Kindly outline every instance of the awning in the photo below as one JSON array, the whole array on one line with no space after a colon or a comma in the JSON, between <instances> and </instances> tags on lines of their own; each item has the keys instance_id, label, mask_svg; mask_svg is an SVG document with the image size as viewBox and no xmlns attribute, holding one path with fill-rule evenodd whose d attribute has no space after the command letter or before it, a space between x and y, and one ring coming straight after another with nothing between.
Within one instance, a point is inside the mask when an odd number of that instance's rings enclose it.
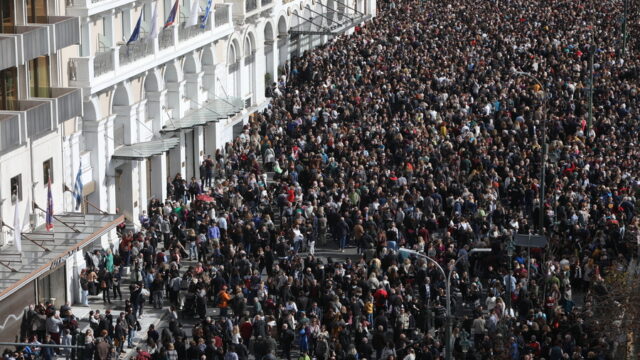
<instances>
[{"instance_id":1,"label":"awning","mask_svg":"<svg viewBox=\"0 0 640 360\"><path fill-rule=\"evenodd\" d=\"M45 231L44 225L37 228L33 233L23 233L22 244L22 254L18 253L14 246L0 250L0 301L43 274L65 263L69 256L87 246L107 233L124 221L124 215L108 214L94 214L68 213L54 216L54 229L49 232Z\"/></svg>"},{"instance_id":2,"label":"awning","mask_svg":"<svg viewBox=\"0 0 640 360\"><path fill-rule=\"evenodd\" d=\"M295 35L299 34L308 35L338 35L358 25L371 19L371 16L360 12L339 2L344 8L336 10L327 7L321 3L319 4L326 8L328 12L322 13L317 12L311 8L307 8L311 16L310 18L306 18L295 13L294 14L301 22L297 25L292 27L288 33ZM351 13L346 12L346 8L352 10Z\"/></svg>"},{"instance_id":3,"label":"awning","mask_svg":"<svg viewBox=\"0 0 640 360\"><path fill-rule=\"evenodd\" d=\"M177 146L180 142L180 138L167 138L163 139L123 146L115 150L112 159L135 160L143 160L152 156L161 154Z\"/></svg>"},{"instance_id":4,"label":"awning","mask_svg":"<svg viewBox=\"0 0 640 360\"><path fill-rule=\"evenodd\" d=\"M172 119L168 121L161 131L162 132L170 132L192 128L196 126L202 126L212 122L216 122L223 119L233 116L242 111L244 104L242 100L238 98L220 98L209 101L201 108L187 113L182 119L176 120Z\"/></svg>"}]
</instances>

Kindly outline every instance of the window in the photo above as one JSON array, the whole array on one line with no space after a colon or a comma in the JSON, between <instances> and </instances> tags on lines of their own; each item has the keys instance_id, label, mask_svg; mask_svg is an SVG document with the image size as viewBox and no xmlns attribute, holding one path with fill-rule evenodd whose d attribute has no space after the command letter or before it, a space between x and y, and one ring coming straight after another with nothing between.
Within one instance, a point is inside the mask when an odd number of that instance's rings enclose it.
<instances>
[{"instance_id":1,"label":"window","mask_svg":"<svg viewBox=\"0 0 640 360\"><path fill-rule=\"evenodd\" d=\"M21 174L10 179L11 192L12 196L11 197L12 203L15 203L16 200L21 201L22 199L22 191Z\"/></svg>"},{"instance_id":2,"label":"window","mask_svg":"<svg viewBox=\"0 0 640 360\"><path fill-rule=\"evenodd\" d=\"M18 96L17 79L17 67L13 67L0 71L0 110L17 110L17 100Z\"/></svg>"},{"instance_id":3,"label":"window","mask_svg":"<svg viewBox=\"0 0 640 360\"><path fill-rule=\"evenodd\" d=\"M49 159L43 162L43 174L44 186L46 187L50 178L52 184L54 181L53 175L52 158Z\"/></svg>"},{"instance_id":4,"label":"window","mask_svg":"<svg viewBox=\"0 0 640 360\"><path fill-rule=\"evenodd\" d=\"M47 17L47 0L27 0L27 22L32 23L45 22L44 17Z\"/></svg>"},{"instance_id":5,"label":"window","mask_svg":"<svg viewBox=\"0 0 640 360\"><path fill-rule=\"evenodd\" d=\"M49 66L49 56L41 56L29 61L29 77L30 95L33 97L51 97Z\"/></svg>"},{"instance_id":6,"label":"window","mask_svg":"<svg viewBox=\"0 0 640 360\"><path fill-rule=\"evenodd\" d=\"M0 33L9 33L13 31L13 26L15 25L14 18L15 20L14 11L14 5L12 0L2 0L0 3Z\"/></svg>"}]
</instances>

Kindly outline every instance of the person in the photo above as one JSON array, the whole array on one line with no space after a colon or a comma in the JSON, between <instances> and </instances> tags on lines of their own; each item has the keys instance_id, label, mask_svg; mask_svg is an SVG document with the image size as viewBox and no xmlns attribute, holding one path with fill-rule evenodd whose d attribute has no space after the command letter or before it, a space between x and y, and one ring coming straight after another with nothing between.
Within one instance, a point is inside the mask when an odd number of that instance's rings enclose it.
<instances>
[{"instance_id":1,"label":"person","mask_svg":"<svg viewBox=\"0 0 640 360\"><path fill-rule=\"evenodd\" d=\"M133 348L134 340L135 339L139 324L136 316L132 308L130 308L125 316L125 318L127 325L128 335L127 340L128 344L128 348Z\"/></svg>"},{"instance_id":2,"label":"person","mask_svg":"<svg viewBox=\"0 0 640 360\"><path fill-rule=\"evenodd\" d=\"M290 327L286 323L282 325L282 332L280 338L280 343L282 350L283 358L290 360L291 358L291 351L293 340L294 342L295 335L292 329L288 328Z\"/></svg>"},{"instance_id":3,"label":"person","mask_svg":"<svg viewBox=\"0 0 640 360\"><path fill-rule=\"evenodd\" d=\"M67 328L63 330L63 335L61 339L61 345L65 346L69 346L73 345L73 337L71 333L70 329ZM65 357L66 360L70 360L74 351L70 348L68 347L66 348L61 348L60 353L60 355Z\"/></svg>"},{"instance_id":4,"label":"person","mask_svg":"<svg viewBox=\"0 0 640 360\"><path fill-rule=\"evenodd\" d=\"M60 316L60 311L55 311L52 315L47 317L46 322L46 329L47 333L50 337L50 339L53 343L60 344L60 340L63 323L63 321Z\"/></svg>"}]
</instances>

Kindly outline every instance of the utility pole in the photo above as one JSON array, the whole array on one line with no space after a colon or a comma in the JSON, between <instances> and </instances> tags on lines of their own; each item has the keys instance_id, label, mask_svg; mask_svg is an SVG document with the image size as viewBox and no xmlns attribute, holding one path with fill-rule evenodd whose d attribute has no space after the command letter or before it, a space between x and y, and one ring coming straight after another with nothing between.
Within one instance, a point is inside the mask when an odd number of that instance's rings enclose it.
<instances>
[{"instance_id":1,"label":"utility pole","mask_svg":"<svg viewBox=\"0 0 640 360\"><path fill-rule=\"evenodd\" d=\"M623 37L622 42L622 49L621 54L624 59L626 52L628 26L627 25L628 10L629 4L629 0L624 0L624 9L623 13L622 34Z\"/></svg>"},{"instance_id":2,"label":"utility pole","mask_svg":"<svg viewBox=\"0 0 640 360\"><path fill-rule=\"evenodd\" d=\"M589 62L590 70L589 91L588 104L588 113L587 132L586 136L588 138L593 125L593 102L594 80L594 57L596 50L593 41L590 47L590 58Z\"/></svg>"}]
</instances>

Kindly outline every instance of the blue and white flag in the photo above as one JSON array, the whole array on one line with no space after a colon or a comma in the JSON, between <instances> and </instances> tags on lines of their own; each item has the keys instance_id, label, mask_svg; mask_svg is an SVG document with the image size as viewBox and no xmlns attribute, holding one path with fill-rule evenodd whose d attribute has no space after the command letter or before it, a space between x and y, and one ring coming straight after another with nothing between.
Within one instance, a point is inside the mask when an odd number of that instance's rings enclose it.
<instances>
[{"instance_id":1,"label":"blue and white flag","mask_svg":"<svg viewBox=\"0 0 640 360\"><path fill-rule=\"evenodd\" d=\"M82 173L82 164L80 163L75 181L75 183L73 193L74 197L76 201L76 211L80 208L82 203L83 185L81 177Z\"/></svg>"},{"instance_id":2,"label":"blue and white flag","mask_svg":"<svg viewBox=\"0 0 640 360\"><path fill-rule=\"evenodd\" d=\"M201 29L205 29L209 16L211 12L212 2L212 0L208 0L204 15L201 16L201 22L200 27Z\"/></svg>"}]
</instances>

